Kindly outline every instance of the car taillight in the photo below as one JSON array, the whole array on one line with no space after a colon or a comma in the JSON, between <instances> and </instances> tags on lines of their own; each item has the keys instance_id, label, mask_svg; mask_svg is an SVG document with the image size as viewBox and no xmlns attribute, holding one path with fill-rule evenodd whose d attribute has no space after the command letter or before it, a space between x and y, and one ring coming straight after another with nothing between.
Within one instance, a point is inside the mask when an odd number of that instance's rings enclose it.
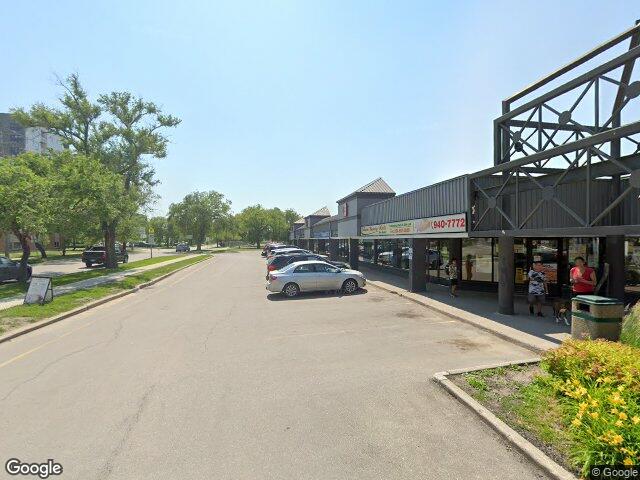
<instances>
[{"instance_id":1,"label":"car taillight","mask_svg":"<svg viewBox=\"0 0 640 480\"><path fill-rule=\"evenodd\" d=\"M274 265L268 265L268 271L272 271L277 269L276 268Z\"/></svg>"}]
</instances>

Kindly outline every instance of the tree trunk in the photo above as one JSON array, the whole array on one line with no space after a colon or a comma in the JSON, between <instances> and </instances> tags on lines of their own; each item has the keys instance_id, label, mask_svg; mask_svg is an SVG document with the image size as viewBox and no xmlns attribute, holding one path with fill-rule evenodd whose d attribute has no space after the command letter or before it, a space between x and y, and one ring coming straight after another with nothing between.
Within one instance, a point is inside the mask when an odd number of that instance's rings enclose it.
<instances>
[{"instance_id":1,"label":"tree trunk","mask_svg":"<svg viewBox=\"0 0 640 480\"><path fill-rule=\"evenodd\" d=\"M18 239L21 245L22 251L22 255L20 260L20 264L18 276L18 281L22 283L26 283L27 279L27 274L28 260L30 256L31 250L29 242L30 238L29 235L23 233L18 230L14 230L13 233Z\"/></svg>"},{"instance_id":2,"label":"tree trunk","mask_svg":"<svg viewBox=\"0 0 640 480\"><path fill-rule=\"evenodd\" d=\"M41 255L42 260L47 258L46 252L44 247L41 243L36 241L35 243L34 241L35 246L38 250Z\"/></svg>"},{"instance_id":3,"label":"tree trunk","mask_svg":"<svg viewBox=\"0 0 640 480\"><path fill-rule=\"evenodd\" d=\"M108 269L117 269L117 260L115 248L116 238L116 222L114 221L109 223L104 224L104 238L106 258L105 267Z\"/></svg>"}]
</instances>

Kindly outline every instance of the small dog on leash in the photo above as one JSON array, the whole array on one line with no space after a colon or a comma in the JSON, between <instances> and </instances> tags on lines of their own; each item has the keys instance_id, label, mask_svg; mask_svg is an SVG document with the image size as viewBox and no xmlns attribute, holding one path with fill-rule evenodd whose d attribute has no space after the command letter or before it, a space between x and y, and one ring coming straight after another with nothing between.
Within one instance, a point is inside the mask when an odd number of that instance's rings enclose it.
<instances>
[{"instance_id":1,"label":"small dog on leash","mask_svg":"<svg viewBox=\"0 0 640 480\"><path fill-rule=\"evenodd\" d=\"M568 301L562 300L558 300L553 302L553 310L556 323L563 321L566 326L570 326L569 315L570 310Z\"/></svg>"}]
</instances>

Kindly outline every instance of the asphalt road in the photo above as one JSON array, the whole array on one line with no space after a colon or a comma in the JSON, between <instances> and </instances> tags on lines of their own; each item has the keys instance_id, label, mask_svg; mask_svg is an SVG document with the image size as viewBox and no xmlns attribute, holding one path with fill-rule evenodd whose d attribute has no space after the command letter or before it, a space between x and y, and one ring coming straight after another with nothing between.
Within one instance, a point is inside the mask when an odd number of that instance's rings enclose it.
<instances>
[{"instance_id":1,"label":"asphalt road","mask_svg":"<svg viewBox=\"0 0 640 480\"><path fill-rule=\"evenodd\" d=\"M12 457L33 463L52 458L63 465L65 479L323 479L512 479L523 480L547 478L523 457L511 449L483 423L430 380L435 371L530 357L531 353L481 331L374 288L354 296L308 295L291 301L268 295L264 288L264 262L255 251L224 254L179 273L149 289L0 345L0 463Z\"/></svg>"},{"instance_id":2,"label":"asphalt road","mask_svg":"<svg viewBox=\"0 0 640 480\"><path fill-rule=\"evenodd\" d=\"M71 257L67 259L59 259L45 262L33 265L33 275L55 276L88 270L79 257ZM137 248L129 253L129 261L131 262L150 258L150 249L145 249ZM159 256L172 255L176 254L175 249L155 249L154 247L153 252L154 257ZM91 267L94 268L102 268L100 267Z\"/></svg>"}]
</instances>

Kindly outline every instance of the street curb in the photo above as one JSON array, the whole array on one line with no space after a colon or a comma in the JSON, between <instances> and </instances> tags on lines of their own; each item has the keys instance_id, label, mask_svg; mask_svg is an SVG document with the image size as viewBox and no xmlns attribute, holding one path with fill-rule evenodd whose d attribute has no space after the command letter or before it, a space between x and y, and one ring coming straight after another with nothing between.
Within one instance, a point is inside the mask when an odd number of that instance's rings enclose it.
<instances>
[{"instance_id":1,"label":"street curb","mask_svg":"<svg viewBox=\"0 0 640 480\"><path fill-rule=\"evenodd\" d=\"M0 336L0 344L11 340L49 325L79 314L107 303L137 292L142 289L149 287L183 270L210 260L214 257L210 256L199 261L182 267L173 271L156 278L150 281L139 285L131 289L108 296L56 316L45 319L35 323L24 326L8 333Z\"/></svg>"},{"instance_id":2,"label":"street curb","mask_svg":"<svg viewBox=\"0 0 640 480\"><path fill-rule=\"evenodd\" d=\"M473 411L488 425L523 454L542 469L555 480L579 480L576 476L557 463L538 448L501 420L462 389L449 380L448 376L456 374L467 373L493 368L517 365L527 365L540 362L538 358L521 361L507 362L485 366L439 372L434 375L433 379L444 388L455 398Z\"/></svg>"},{"instance_id":3,"label":"street curb","mask_svg":"<svg viewBox=\"0 0 640 480\"><path fill-rule=\"evenodd\" d=\"M449 317L467 324L472 325L484 331L538 354L542 353L547 350L526 340L512 336L490 326L456 314L449 310L450 306L433 299L428 303L417 299L403 293L402 291L389 288L378 284L374 281L368 280L366 285L371 285L392 294L397 295L424 307L429 308ZM486 321L491 323L491 320Z\"/></svg>"}]
</instances>

